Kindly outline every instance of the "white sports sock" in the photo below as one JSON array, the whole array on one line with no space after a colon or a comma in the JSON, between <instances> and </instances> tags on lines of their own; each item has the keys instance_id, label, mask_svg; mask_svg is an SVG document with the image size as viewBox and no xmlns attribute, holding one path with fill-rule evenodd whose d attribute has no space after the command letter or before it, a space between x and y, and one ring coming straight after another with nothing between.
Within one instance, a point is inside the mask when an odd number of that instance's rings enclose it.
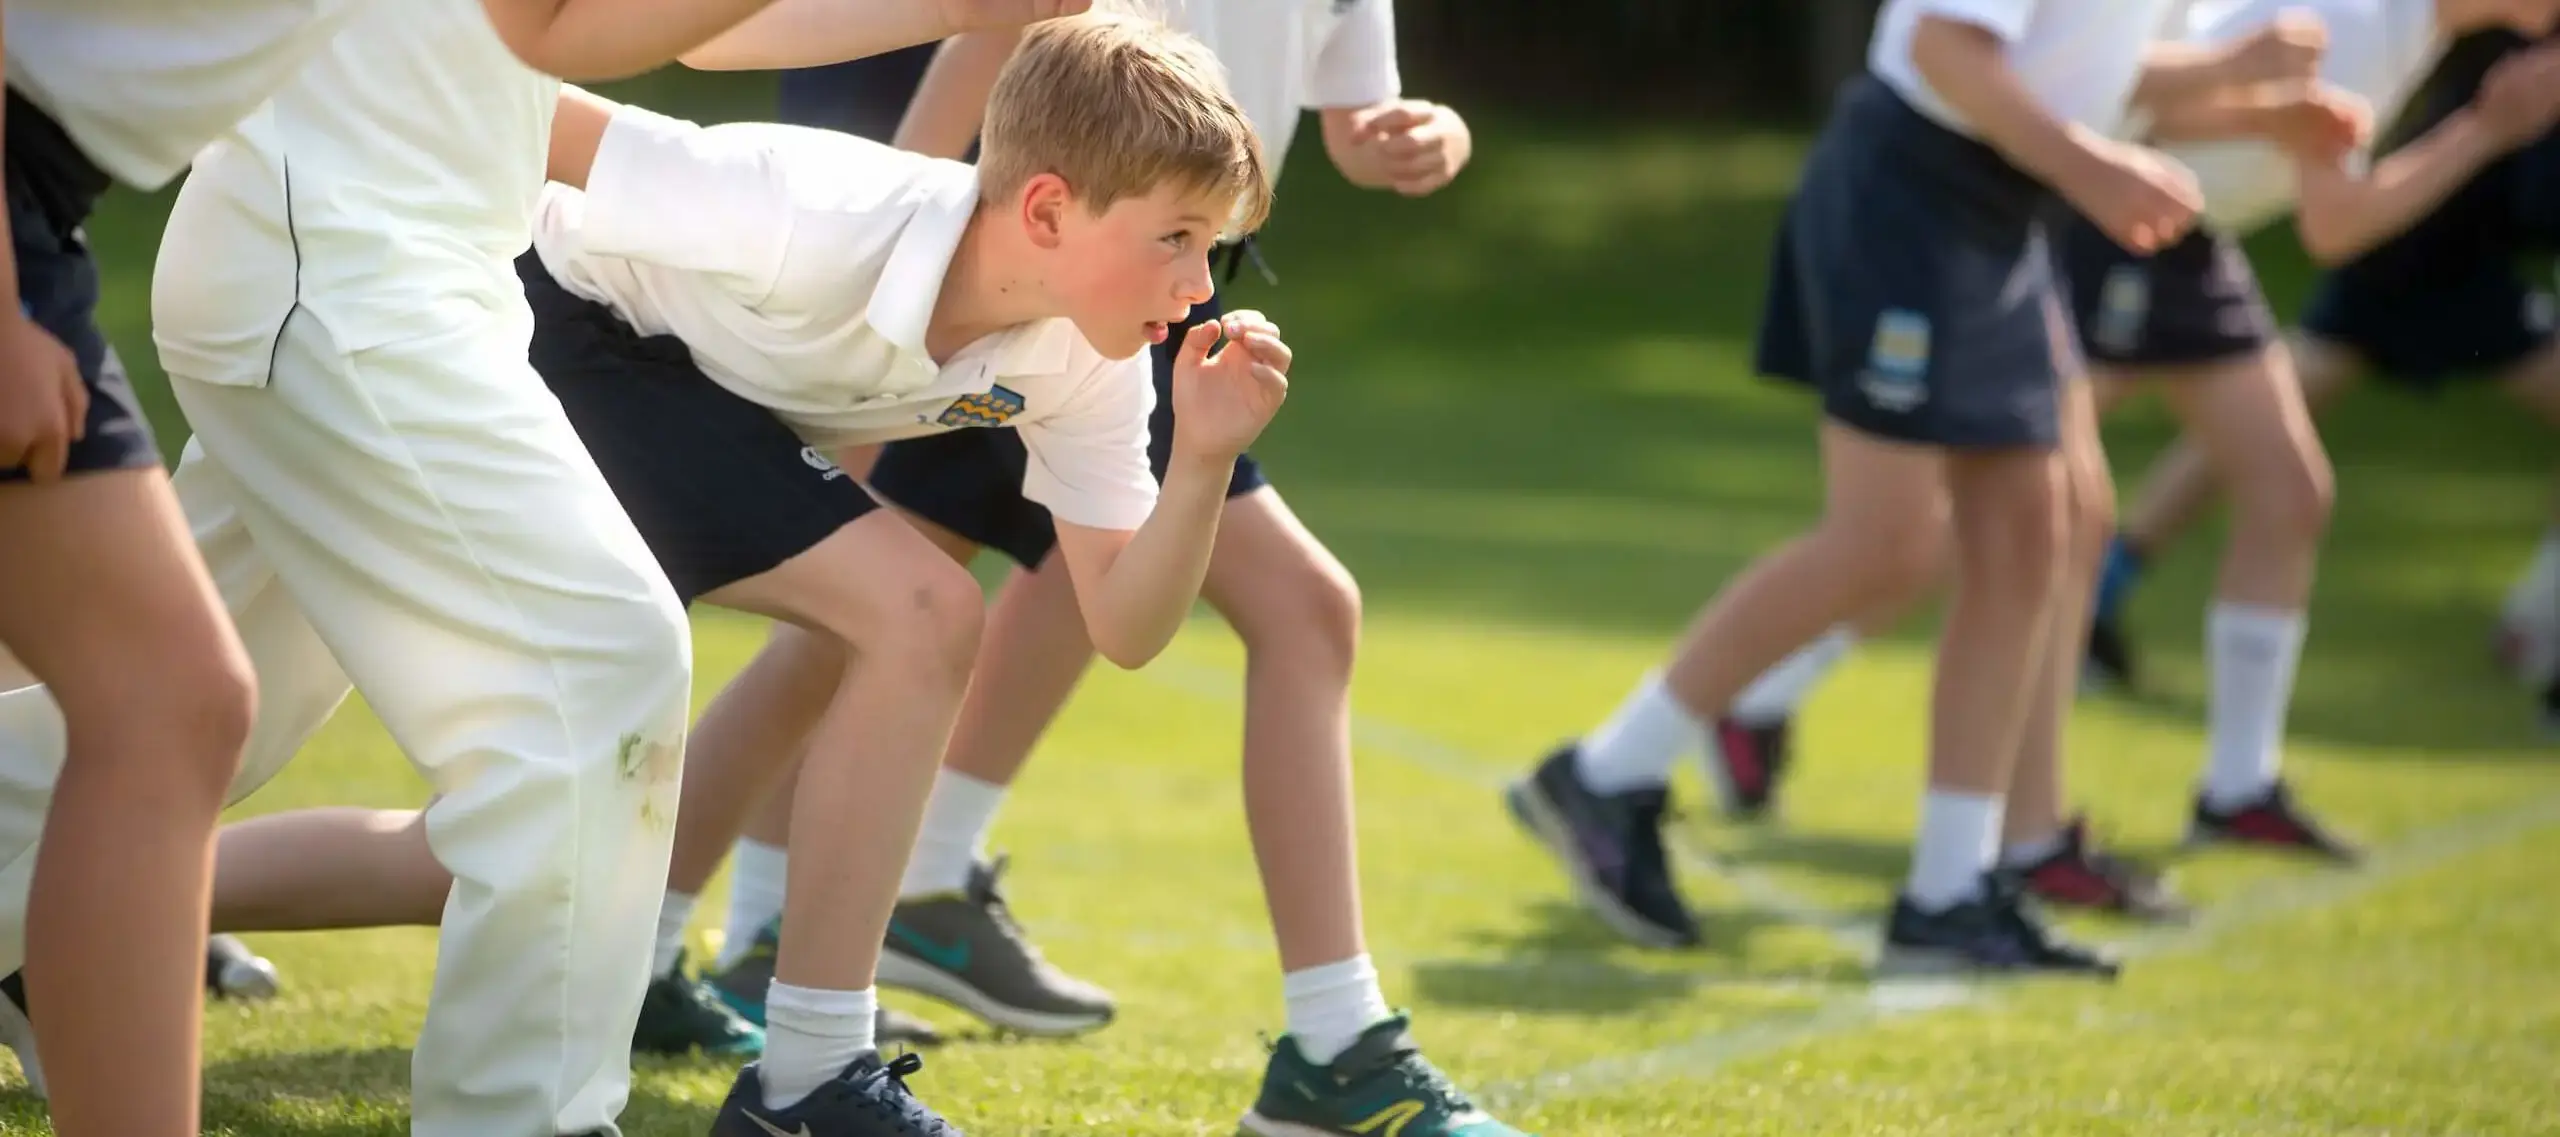
<instances>
[{"instance_id":1,"label":"white sports sock","mask_svg":"<svg viewBox=\"0 0 2560 1137\"><path fill-rule=\"evenodd\" d=\"M2284 730L2305 632L2302 613L2220 601L2213 606L2208 617L2208 644L2211 690L2208 719L2209 757L2202 792L2208 805L2225 810L2248 804L2274 785L2280 774Z\"/></svg>"},{"instance_id":2,"label":"white sports sock","mask_svg":"<svg viewBox=\"0 0 2560 1137\"><path fill-rule=\"evenodd\" d=\"M1857 643L1858 637L1853 625L1841 624L1800 649L1757 678L1734 702L1729 714L1733 719L1750 726L1769 726L1789 718L1809 692L1836 666Z\"/></svg>"},{"instance_id":3,"label":"white sports sock","mask_svg":"<svg viewBox=\"0 0 2560 1137\"><path fill-rule=\"evenodd\" d=\"M877 1002L875 989L840 991L796 987L776 981L769 988L766 1005L766 1046L758 1065L766 1109L779 1110L790 1108L842 1072L857 1058L876 1049L874 1037Z\"/></svg>"},{"instance_id":4,"label":"white sports sock","mask_svg":"<svg viewBox=\"0 0 2560 1137\"><path fill-rule=\"evenodd\" d=\"M911 897L956 891L964 888L974 865L985 858L989 830L1009 788L945 769L938 772L921 820L919 834L902 879L900 896Z\"/></svg>"},{"instance_id":5,"label":"white sports sock","mask_svg":"<svg viewBox=\"0 0 2560 1137\"><path fill-rule=\"evenodd\" d=\"M1979 896L1982 878L1995 863L2003 818L2003 799L1999 796L1932 790L1925 794L1915 853L1905 893L1912 902L1924 910L1939 911Z\"/></svg>"},{"instance_id":6,"label":"white sports sock","mask_svg":"<svg viewBox=\"0 0 2560 1137\"><path fill-rule=\"evenodd\" d=\"M683 949L685 934L697 901L694 895L669 891L663 899L654 948L651 975L663 979L674 972Z\"/></svg>"},{"instance_id":7,"label":"white sports sock","mask_svg":"<svg viewBox=\"0 0 2560 1137\"><path fill-rule=\"evenodd\" d=\"M751 839L742 839L734 846L727 916L718 966L725 969L745 956L764 927L782 914L786 896L788 849Z\"/></svg>"},{"instance_id":8,"label":"white sports sock","mask_svg":"<svg viewBox=\"0 0 2560 1137\"><path fill-rule=\"evenodd\" d=\"M1683 753L1704 740L1704 728L1698 718L1669 690L1658 671L1647 675L1608 721L1581 742L1575 768L1584 785L1595 793L1609 795L1667 785L1671 771Z\"/></svg>"},{"instance_id":9,"label":"white sports sock","mask_svg":"<svg viewBox=\"0 0 2560 1137\"><path fill-rule=\"evenodd\" d=\"M1288 1029L1303 1055L1311 1062L1326 1066L1357 1041L1362 1032L1393 1016L1381 990L1379 975L1370 956L1365 954L1350 959L1291 972L1283 980Z\"/></svg>"}]
</instances>

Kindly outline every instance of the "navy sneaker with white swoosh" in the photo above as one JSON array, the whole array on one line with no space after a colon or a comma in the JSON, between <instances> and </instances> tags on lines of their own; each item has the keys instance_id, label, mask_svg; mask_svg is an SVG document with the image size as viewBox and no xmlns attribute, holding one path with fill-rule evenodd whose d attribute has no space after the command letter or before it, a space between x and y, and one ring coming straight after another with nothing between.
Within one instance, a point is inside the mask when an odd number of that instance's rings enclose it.
<instances>
[{"instance_id":1,"label":"navy sneaker with white swoosh","mask_svg":"<svg viewBox=\"0 0 2560 1137\"><path fill-rule=\"evenodd\" d=\"M867 1053L802 1100L784 1109L766 1109L759 1065L749 1064L740 1071L712 1126L711 1137L962 1137L962 1132L924 1105L910 1090L904 1080L922 1069L922 1059L909 1053L885 1064L876 1053Z\"/></svg>"}]
</instances>

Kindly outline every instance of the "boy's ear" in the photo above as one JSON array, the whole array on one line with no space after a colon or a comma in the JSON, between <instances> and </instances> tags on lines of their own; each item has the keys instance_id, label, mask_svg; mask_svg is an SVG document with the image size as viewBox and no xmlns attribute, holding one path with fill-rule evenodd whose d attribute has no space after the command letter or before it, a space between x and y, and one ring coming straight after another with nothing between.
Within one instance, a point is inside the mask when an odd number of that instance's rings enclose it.
<instances>
[{"instance_id":1,"label":"boy's ear","mask_svg":"<svg viewBox=\"0 0 2560 1137\"><path fill-rule=\"evenodd\" d=\"M1041 173L1030 179L1020 193L1019 209L1025 233L1035 246L1044 249L1056 249L1063 241L1063 232L1069 211L1075 204L1071 189L1063 179L1054 173Z\"/></svg>"}]
</instances>

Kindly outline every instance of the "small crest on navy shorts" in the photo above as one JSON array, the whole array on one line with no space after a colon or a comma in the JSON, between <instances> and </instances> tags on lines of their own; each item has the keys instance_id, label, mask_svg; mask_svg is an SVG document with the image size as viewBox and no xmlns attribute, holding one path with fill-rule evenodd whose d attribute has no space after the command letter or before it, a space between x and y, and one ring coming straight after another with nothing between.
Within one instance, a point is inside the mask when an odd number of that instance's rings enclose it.
<instances>
[{"instance_id":1,"label":"small crest on navy shorts","mask_svg":"<svg viewBox=\"0 0 2560 1137\"><path fill-rule=\"evenodd\" d=\"M1023 395L996 384L987 393L962 396L945 409L937 420L941 425L958 428L999 426L1009 421L1026 407Z\"/></svg>"},{"instance_id":2,"label":"small crest on navy shorts","mask_svg":"<svg viewBox=\"0 0 2560 1137\"><path fill-rule=\"evenodd\" d=\"M2111 268L2102 284L2094 327L2086 330L2092 340L2112 352L2132 355L2140 346L2149 320L2152 303L2152 278L2144 265L2120 264Z\"/></svg>"},{"instance_id":3,"label":"small crest on navy shorts","mask_svg":"<svg viewBox=\"0 0 2560 1137\"><path fill-rule=\"evenodd\" d=\"M1931 350L1932 329L1927 318L1916 312L1896 309L1883 312L1877 321L1867 367L1859 382L1862 391L1872 404L1883 410L1900 412L1912 410L1927 400L1926 378Z\"/></svg>"}]
</instances>

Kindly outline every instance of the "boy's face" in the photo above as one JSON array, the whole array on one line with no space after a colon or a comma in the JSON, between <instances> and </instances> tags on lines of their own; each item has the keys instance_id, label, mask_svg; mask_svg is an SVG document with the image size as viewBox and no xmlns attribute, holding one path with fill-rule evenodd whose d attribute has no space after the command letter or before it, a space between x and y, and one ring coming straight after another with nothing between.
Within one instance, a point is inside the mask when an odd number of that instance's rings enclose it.
<instances>
[{"instance_id":1,"label":"boy's face","mask_svg":"<svg viewBox=\"0 0 2560 1137\"><path fill-rule=\"evenodd\" d=\"M1097 215L1078 204L1059 211L1054 282L1071 318L1095 349L1111 358L1125 358L1166 339L1171 326L1184 318L1192 306L1211 298L1214 289L1208 256L1235 203L1222 196L1167 183L1145 195L1123 198Z\"/></svg>"},{"instance_id":2,"label":"boy's face","mask_svg":"<svg viewBox=\"0 0 2560 1137\"><path fill-rule=\"evenodd\" d=\"M2505 23L2508 28L2526 37L2537 38L2553 33L2556 24L2560 24L2560 0L2509 0L2504 6Z\"/></svg>"}]
</instances>

